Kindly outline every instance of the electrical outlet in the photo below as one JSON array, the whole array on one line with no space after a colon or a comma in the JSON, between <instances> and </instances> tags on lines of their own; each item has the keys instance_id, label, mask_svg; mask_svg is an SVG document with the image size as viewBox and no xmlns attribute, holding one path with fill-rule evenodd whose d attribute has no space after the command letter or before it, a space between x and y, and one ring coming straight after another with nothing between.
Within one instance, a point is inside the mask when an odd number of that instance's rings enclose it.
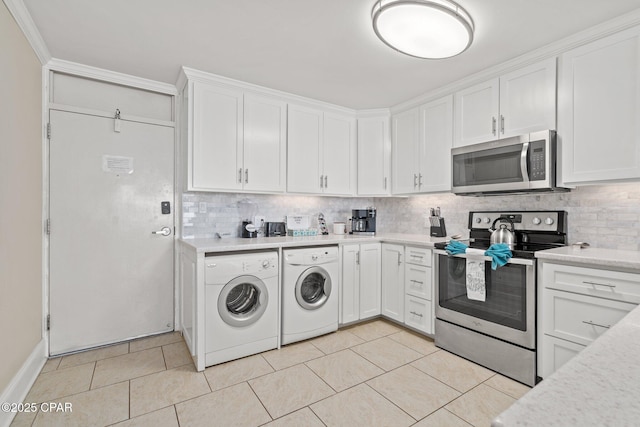
<instances>
[{"instance_id":1,"label":"electrical outlet","mask_svg":"<svg viewBox=\"0 0 640 427\"><path fill-rule=\"evenodd\" d=\"M256 215L254 218L254 224L256 228L259 228L263 226L265 221L266 221L266 217L264 216Z\"/></svg>"},{"instance_id":2,"label":"electrical outlet","mask_svg":"<svg viewBox=\"0 0 640 427\"><path fill-rule=\"evenodd\" d=\"M207 213L207 203L205 202L199 202L199 213Z\"/></svg>"},{"instance_id":3,"label":"electrical outlet","mask_svg":"<svg viewBox=\"0 0 640 427\"><path fill-rule=\"evenodd\" d=\"M430 223L430 215L426 213L425 213L422 215L424 220L423 225L424 228L429 228L431 224Z\"/></svg>"}]
</instances>

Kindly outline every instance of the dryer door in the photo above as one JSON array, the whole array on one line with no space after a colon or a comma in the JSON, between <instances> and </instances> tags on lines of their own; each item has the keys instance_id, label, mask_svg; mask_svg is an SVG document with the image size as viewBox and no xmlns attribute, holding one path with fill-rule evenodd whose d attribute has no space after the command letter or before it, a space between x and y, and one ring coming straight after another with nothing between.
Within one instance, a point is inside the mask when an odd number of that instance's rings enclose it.
<instances>
[{"instance_id":1,"label":"dryer door","mask_svg":"<svg viewBox=\"0 0 640 427\"><path fill-rule=\"evenodd\" d=\"M268 304L268 292L265 283L255 276L246 275L240 276L232 280L224 286L218 298L218 311L221 318L224 322L232 326L243 327L253 324L264 314Z\"/></svg>"},{"instance_id":2,"label":"dryer door","mask_svg":"<svg viewBox=\"0 0 640 427\"><path fill-rule=\"evenodd\" d=\"M332 286L331 279L327 271L323 267L315 266L306 270L301 274L296 283L295 290L296 300L301 307L307 310L315 310L323 306L327 301L331 294Z\"/></svg>"}]
</instances>

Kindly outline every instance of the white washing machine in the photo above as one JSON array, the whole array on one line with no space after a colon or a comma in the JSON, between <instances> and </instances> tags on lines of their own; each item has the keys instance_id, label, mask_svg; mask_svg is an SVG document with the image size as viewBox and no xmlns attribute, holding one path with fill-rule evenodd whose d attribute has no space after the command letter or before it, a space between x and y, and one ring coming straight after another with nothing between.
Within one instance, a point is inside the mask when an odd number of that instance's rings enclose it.
<instances>
[{"instance_id":1,"label":"white washing machine","mask_svg":"<svg viewBox=\"0 0 640 427\"><path fill-rule=\"evenodd\" d=\"M205 298L206 302L205 315L206 319L205 338L205 365L210 366L276 348L278 344L279 280L279 271L278 252L266 252L211 256L205 258Z\"/></svg>"},{"instance_id":2,"label":"white washing machine","mask_svg":"<svg viewBox=\"0 0 640 427\"><path fill-rule=\"evenodd\" d=\"M284 250L282 301L282 345L314 337L337 330L338 326L339 266L338 247L320 247Z\"/></svg>"}]
</instances>

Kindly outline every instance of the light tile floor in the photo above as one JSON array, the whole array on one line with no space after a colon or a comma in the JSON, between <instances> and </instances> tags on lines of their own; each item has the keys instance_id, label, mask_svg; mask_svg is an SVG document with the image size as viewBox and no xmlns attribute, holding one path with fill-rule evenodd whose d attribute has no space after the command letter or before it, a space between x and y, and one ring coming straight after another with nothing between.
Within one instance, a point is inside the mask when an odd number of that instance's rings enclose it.
<instances>
[{"instance_id":1,"label":"light tile floor","mask_svg":"<svg viewBox=\"0 0 640 427\"><path fill-rule=\"evenodd\" d=\"M72 403L72 412L19 413L11 426L148 426L152 427L231 426L409 426L426 427L489 426L491 420L530 389L526 386L435 347L432 340L390 322L380 319L342 329L337 332L263 353L211 367L202 372L195 371L185 344L177 332L48 360L24 402L53 402Z\"/></svg>"}]
</instances>

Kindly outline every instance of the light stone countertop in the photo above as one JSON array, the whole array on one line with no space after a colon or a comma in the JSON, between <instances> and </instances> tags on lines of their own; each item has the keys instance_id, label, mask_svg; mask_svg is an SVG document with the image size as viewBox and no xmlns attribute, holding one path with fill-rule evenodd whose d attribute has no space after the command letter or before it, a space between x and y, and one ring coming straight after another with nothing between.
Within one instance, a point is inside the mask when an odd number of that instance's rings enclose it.
<instances>
[{"instance_id":1,"label":"light stone countertop","mask_svg":"<svg viewBox=\"0 0 640 427\"><path fill-rule=\"evenodd\" d=\"M180 239L181 243L190 247L199 253L207 253L272 249L293 247L364 243L383 242L401 244L416 245L433 249L435 243L447 241L449 238L433 238L425 234L378 233L374 236L347 235L338 235L334 234L304 237L269 237L247 238L230 238L190 239Z\"/></svg>"},{"instance_id":2,"label":"light stone countertop","mask_svg":"<svg viewBox=\"0 0 640 427\"><path fill-rule=\"evenodd\" d=\"M637 307L613 327L558 370L535 387L492 422L492 427L587 426L638 426L640 421L640 307Z\"/></svg>"},{"instance_id":3,"label":"light stone countertop","mask_svg":"<svg viewBox=\"0 0 640 427\"><path fill-rule=\"evenodd\" d=\"M545 261L555 261L563 263L580 264L587 266L599 268L634 270L640 271L640 251L636 251L594 248L592 247L582 249L576 246L567 246L541 251L535 253L536 258Z\"/></svg>"}]
</instances>

